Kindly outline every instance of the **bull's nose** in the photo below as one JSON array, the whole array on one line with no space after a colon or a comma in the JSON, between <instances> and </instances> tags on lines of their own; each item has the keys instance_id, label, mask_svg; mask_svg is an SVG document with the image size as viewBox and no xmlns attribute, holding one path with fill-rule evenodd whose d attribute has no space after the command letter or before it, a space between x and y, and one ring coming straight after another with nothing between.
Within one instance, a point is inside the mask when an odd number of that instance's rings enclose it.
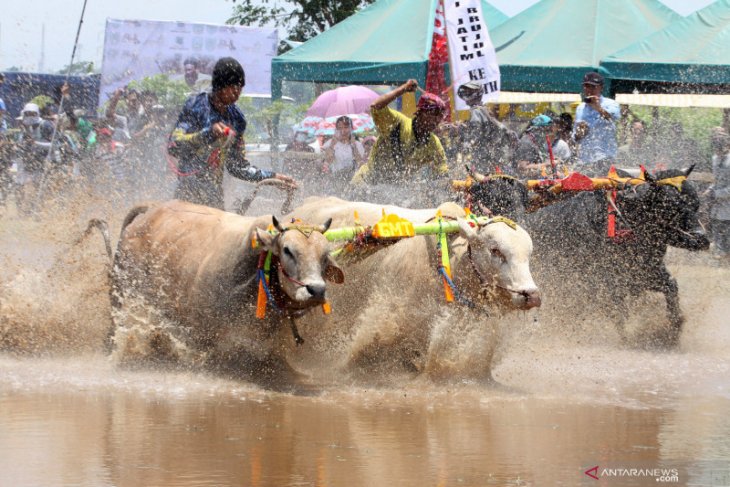
<instances>
[{"instance_id":1,"label":"bull's nose","mask_svg":"<svg viewBox=\"0 0 730 487\"><path fill-rule=\"evenodd\" d=\"M325 296L326 286L325 284L310 284L305 286L307 290L313 298L320 299L324 299Z\"/></svg>"},{"instance_id":2,"label":"bull's nose","mask_svg":"<svg viewBox=\"0 0 730 487\"><path fill-rule=\"evenodd\" d=\"M538 290L527 292L526 297L526 308L529 309L541 306L541 297L539 291Z\"/></svg>"}]
</instances>

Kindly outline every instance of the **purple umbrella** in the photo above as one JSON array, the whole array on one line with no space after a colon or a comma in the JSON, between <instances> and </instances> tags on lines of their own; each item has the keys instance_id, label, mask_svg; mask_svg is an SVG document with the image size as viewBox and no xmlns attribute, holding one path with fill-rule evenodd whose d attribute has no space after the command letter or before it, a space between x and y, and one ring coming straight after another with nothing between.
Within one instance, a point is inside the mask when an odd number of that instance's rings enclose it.
<instances>
[{"instance_id":1,"label":"purple umbrella","mask_svg":"<svg viewBox=\"0 0 730 487\"><path fill-rule=\"evenodd\" d=\"M305 112L309 116L316 116L324 118L351 114L368 113L372 102L379 97L378 93L368 88L361 86L347 86L324 92L318 97L310 108Z\"/></svg>"}]
</instances>

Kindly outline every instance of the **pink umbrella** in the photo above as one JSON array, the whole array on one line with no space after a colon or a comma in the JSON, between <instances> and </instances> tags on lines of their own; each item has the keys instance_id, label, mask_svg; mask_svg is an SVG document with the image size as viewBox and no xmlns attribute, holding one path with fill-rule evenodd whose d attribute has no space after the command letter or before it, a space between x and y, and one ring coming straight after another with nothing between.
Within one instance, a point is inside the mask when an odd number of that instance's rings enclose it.
<instances>
[{"instance_id":1,"label":"pink umbrella","mask_svg":"<svg viewBox=\"0 0 730 487\"><path fill-rule=\"evenodd\" d=\"M307 110L306 114L310 116L318 116L323 118L351 114L367 113L373 101L379 97L378 93L368 88L361 86L347 86L323 92L315 101L311 107Z\"/></svg>"}]
</instances>

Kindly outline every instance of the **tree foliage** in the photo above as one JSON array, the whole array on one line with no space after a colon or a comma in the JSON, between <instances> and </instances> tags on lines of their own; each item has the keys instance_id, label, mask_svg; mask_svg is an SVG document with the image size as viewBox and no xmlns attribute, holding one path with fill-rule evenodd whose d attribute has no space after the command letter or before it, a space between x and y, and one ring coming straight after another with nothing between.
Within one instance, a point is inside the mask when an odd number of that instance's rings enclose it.
<instances>
[{"instance_id":1,"label":"tree foliage","mask_svg":"<svg viewBox=\"0 0 730 487\"><path fill-rule=\"evenodd\" d=\"M158 96L158 100L164 107L181 107L190 94L190 89L185 82L170 80L168 76L164 74L156 74L158 75L148 76L140 80L136 80L129 83L129 87L140 91L148 91L153 93Z\"/></svg>"},{"instance_id":2,"label":"tree foliage","mask_svg":"<svg viewBox=\"0 0 730 487\"><path fill-rule=\"evenodd\" d=\"M90 74L95 72L95 67L93 62L89 61L78 61L80 62L75 62L71 65L70 74L75 75ZM65 65L62 69L58 71L58 74L66 75L69 71L69 65Z\"/></svg>"},{"instance_id":3,"label":"tree foliage","mask_svg":"<svg viewBox=\"0 0 730 487\"><path fill-rule=\"evenodd\" d=\"M228 24L249 26L254 25L261 26L272 25L285 28L290 39L296 41L305 41L324 31L355 13L360 9L374 2L376 0L232 0L235 3L231 17L227 20Z\"/></svg>"}]
</instances>

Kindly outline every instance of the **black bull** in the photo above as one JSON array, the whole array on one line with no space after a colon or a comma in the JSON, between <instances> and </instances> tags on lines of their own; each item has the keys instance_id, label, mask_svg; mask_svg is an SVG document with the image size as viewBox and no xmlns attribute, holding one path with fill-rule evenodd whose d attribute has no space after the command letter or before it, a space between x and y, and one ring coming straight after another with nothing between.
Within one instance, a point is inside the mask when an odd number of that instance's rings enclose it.
<instances>
[{"instance_id":1,"label":"black bull","mask_svg":"<svg viewBox=\"0 0 730 487\"><path fill-rule=\"evenodd\" d=\"M616 318L620 333L624 338L623 319L628 313L629 299L638 304L644 291L660 292L665 298L670 326L658 337L665 346L676 346L684 321L680 308L677 283L667 270L664 259L668 246L691 250L707 250L709 241L700 227L698 216L700 200L693 183L680 176L689 176L690 169L684 172L676 170L658 172L654 177L647 176L648 184L628 185L618 190L615 205L617 209L616 225L620 237L608 238L609 205L605 191L583 192L527 214L527 193L523 184L516 180L502 177L490 178L472 188L470 195L476 210L490 208L493 213L508 215L520 221L528 229L535 246L534 259L539 279L540 267L556 277L554 285L559 285L558 296L579 300L578 311L599 306Z\"/></svg>"}]
</instances>

